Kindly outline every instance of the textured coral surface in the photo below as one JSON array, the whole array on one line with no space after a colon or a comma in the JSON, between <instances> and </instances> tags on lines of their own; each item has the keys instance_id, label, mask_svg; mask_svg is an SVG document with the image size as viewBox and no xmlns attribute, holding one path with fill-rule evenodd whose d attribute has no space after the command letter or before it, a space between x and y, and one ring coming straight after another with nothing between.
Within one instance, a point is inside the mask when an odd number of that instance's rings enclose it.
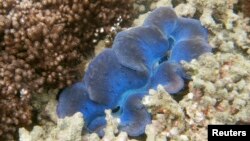
<instances>
[{"instance_id":1,"label":"textured coral surface","mask_svg":"<svg viewBox=\"0 0 250 141\"><path fill-rule=\"evenodd\" d=\"M188 135L191 140L206 140L207 134L207 125L212 124L250 124L249 112L250 106L249 102L250 98L249 91L250 93L250 77L249 73L250 69L250 61L242 57L244 56L227 53L224 54L218 53L213 55L211 54L202 56L199 61L194 61L189 64L184 65L188 73L192 74L193 81L189 83L189 93L180 101L180 105L185 109L187 115L186 120L188 124L189 128L184 134ZM200 68L201 64L204 68ZM200 136L204 133L204 137Z\"/></svg>"},{"instance_id":2,"label":"textured coral surface","mask_svg":"<svg viewBox=\"0 0 250 141\"><path fill-rule=\"evenodd\" d=\"M250 0L239 0L239 6L241 9L245 16L250 17Z\"/></svg>"},{"instance_id":3,"label":"textured coral surface","mask_svg":"<svg viewBox=\"0 0 250 141\"><path fill-rule=\"evenodd\" d=\"M128 23L133 14L132 0L103 0L99 1L79 0L44 0L40 1L36 0L0 0L0 138L5 138L10 139L14 137L10 134L16 133L17 126L26 126L31 124L31 109L30 104L31 93L40 93L43 89L54 88L61 88L70 84L80 78L82 72L78 72L78 66L91 51L95 43L106 34L110 32L111 28L116 22L120 23L122 19Z\"/></svg>"},{"instance_id":4,"label":"textured coral surface","mask_svg":"<svg viewBox=\"0 0 250 141\"><path fill-rule=\"evenodd\" d=\"M57 110L59 117L69 116L78 111L82 112L85 119L87 129L92 132L96 132L100 135L104 134L103 129L106 123L105 118L104 109L113 109L113 116L120 118L119 129L126 132L131 136L137 136L143 134L146 126L150 121L150 116L145 108L141 103L143 96L147 94L150 88L156 88L158 84L163 85L166 91L172 94L179 92L183 88L184 84L185 75L180 65L180 61L190 61L198 57L202 54L211 51L211 48L207 42L207 32L198 20L179 17L178 18L172 8L168 7L160 7L152 12L145 20L143 26L128 29L117 34L111 49L106 49L96 57L92 61L89 65L82 82L77 83L70 87L65 89L60 96Z\"/></svg>"}]
</instances>

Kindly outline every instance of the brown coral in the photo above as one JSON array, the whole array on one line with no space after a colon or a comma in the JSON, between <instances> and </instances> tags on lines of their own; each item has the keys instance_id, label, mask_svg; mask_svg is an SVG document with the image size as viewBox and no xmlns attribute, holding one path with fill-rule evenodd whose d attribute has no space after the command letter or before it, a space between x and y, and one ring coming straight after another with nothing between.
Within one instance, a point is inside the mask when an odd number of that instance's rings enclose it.
<instances>
[{"instance_id":1,"label":"brown coral","mask_svg":"<svg viewBox=\"0 0 250 141\"><path fill-rule=\"evenodd\" d=\"M25 0L21 1L17 0L0 0L0 139L12 139L17 127L22 126L28 126L31 122L31 108L29 104L32 92L38 92L48 88L61 88L70 84L81 76L78 71L76 66L83 60L85 55L92 50L92 46L96 43L96 41L108 33L112 25L117 22L118 18L128 21L131 17L133 10L132 6L133 0L100 0L96 1L84 0Z\"/></svg>"},{"instance_id":2,"label":"brown coral","mask_svg":"<svg viewBox=\"0 0 250 141\"><path fill-rule=\"evenodd\" d=\"M239 6L242 11L246 17L250 17L250 10L249 12L250 6L250 0L239 0Z\"/></svg>"}]
</instances>

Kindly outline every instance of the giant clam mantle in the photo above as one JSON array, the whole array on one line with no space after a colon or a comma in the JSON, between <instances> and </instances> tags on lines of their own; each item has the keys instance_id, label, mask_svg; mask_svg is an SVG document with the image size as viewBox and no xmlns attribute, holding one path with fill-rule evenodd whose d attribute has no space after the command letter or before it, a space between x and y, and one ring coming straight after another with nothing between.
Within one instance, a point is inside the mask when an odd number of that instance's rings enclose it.
<instances>
[{"instance_id":1,"label":"giant clam mantle","mask_svg":"<svg viewBox=\"0 0 250 141\"><path fill-rule=\"evenodd\" d=\"M104 109L113 109L113 115L120 118L119 129L126 132L131 136L137 136L144 133L146 125L151 122L151 118L146 108L142 105L141 100L143 96L147 95L150 88L156 88L158 84L163 85L166 91L172 94L178 93L183 87L186 76L180 64L180 60L189 61L198 57L202 54L207 52L211 52L211 48L207 41L207 32L198 20L186 18L177 17L172 8L166 7L162 7L155 10L147 17L142 26L131 28L117 34L111 49L106 49L100 54L93 59L88 68L82 81L75 84L67 88L60 94L59 103L57 109L57 113L60 118L72 115L78 111L82 112L86 123L86 128L91 132L96 132L100 135L103 135L103 129L106 125Z\"/></svg>"}]
</instances>

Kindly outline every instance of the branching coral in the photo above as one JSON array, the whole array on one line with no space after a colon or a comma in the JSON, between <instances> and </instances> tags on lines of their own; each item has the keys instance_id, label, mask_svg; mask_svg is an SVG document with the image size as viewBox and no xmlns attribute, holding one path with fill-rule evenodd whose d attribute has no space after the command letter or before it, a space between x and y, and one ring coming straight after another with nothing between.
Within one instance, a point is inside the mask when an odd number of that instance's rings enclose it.
<instances>
[{"instance_id":1,"label":"branching coral","mask_svg":"<svg viewBox=\"0 0 250 141\"><path fill-rule=\"evenodd\" d=\"M129 22L129 20L133 14L132 0L100 0L96 1L82 0L44 0L40 1L36 0L0 0L0 138L3 136L8 139L12 138L10 134L16 131L17 126L24 126L31 123L31 108L29 103L32 92L41 92L43 88L61 88L70 84L77 79L77 74L80 74L77 69L77 65L84 59L84 55L91 50L97 40L109 32L114 23L119 19Z\"/></svg>"},{"instance_id":2,"label":"branching coral","mask_svg":"<svg viewBox=\"0 0 250 141\"><path fill-rule=\"evenodd\" d=\"M143 26L133 28L120 32L115 38L112 48L105 50L96 57L89 65L82 82L75 84L70 87L65 89L60 96L57 111L60 118L71 115L78 111L82 112L85 119L87 129L92 132L96 132L100 135L103 135L103 129L106 123L105 118L104 109L112 109L114 116L119 118L120 122L118 127L120 131L125 131L131 136L137 136L144 133L146 125L151 122L151 117L141 102L142 98L147 95L149 88L156 88L158 84L162 84L165 90L172 94L179 92L183 87L186 76L180 64L181 60L188 61L197 58L202 54L211 51L211 48L207 42L207 32L198 20L178 17L176 15L172 8L166 7L162 7L153 11L144 22Z\"/></svg>"}]
</instances>

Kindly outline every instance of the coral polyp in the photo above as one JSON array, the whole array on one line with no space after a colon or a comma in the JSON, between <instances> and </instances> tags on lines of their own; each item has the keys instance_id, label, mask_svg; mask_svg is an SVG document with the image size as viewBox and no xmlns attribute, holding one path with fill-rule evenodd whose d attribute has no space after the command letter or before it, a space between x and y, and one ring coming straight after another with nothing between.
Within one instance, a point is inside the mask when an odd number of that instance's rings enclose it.
<instances>
[{"instance_id":1,"label":"coral polyp","mask_svg":"<svg viewBox=\"0 0 250 141\"><path fill-rule=\"evenodd\" d=\"M150 88L156 88L159 84L163 85L164 89L171 94L176 94L183 88L186 77L185 73L180 63L182 61L190 61L197 58L204 53L211 52L211 47L207 42L207 31L198 20L180 17L177 16L172 8L168 7L160 7L149 14L149 15L142 26L132 28L119 32L115 38L111 49L105 49L102 53L95 57L89 65L84 77L82 81L67 88L61 93L57 109L58 117L63 118L69 116L78 111L82 112L86 123L86 128L91 132L96 132L101 136L104 134L103 129L106 125L104 109L112 109L114 116L120 119L119 130L127 132L131 136L138 136L144 133L146 125L151 122L151 117L147 110L141 102L142 98L147 95Z\"/></svg>"}]
</instances>

